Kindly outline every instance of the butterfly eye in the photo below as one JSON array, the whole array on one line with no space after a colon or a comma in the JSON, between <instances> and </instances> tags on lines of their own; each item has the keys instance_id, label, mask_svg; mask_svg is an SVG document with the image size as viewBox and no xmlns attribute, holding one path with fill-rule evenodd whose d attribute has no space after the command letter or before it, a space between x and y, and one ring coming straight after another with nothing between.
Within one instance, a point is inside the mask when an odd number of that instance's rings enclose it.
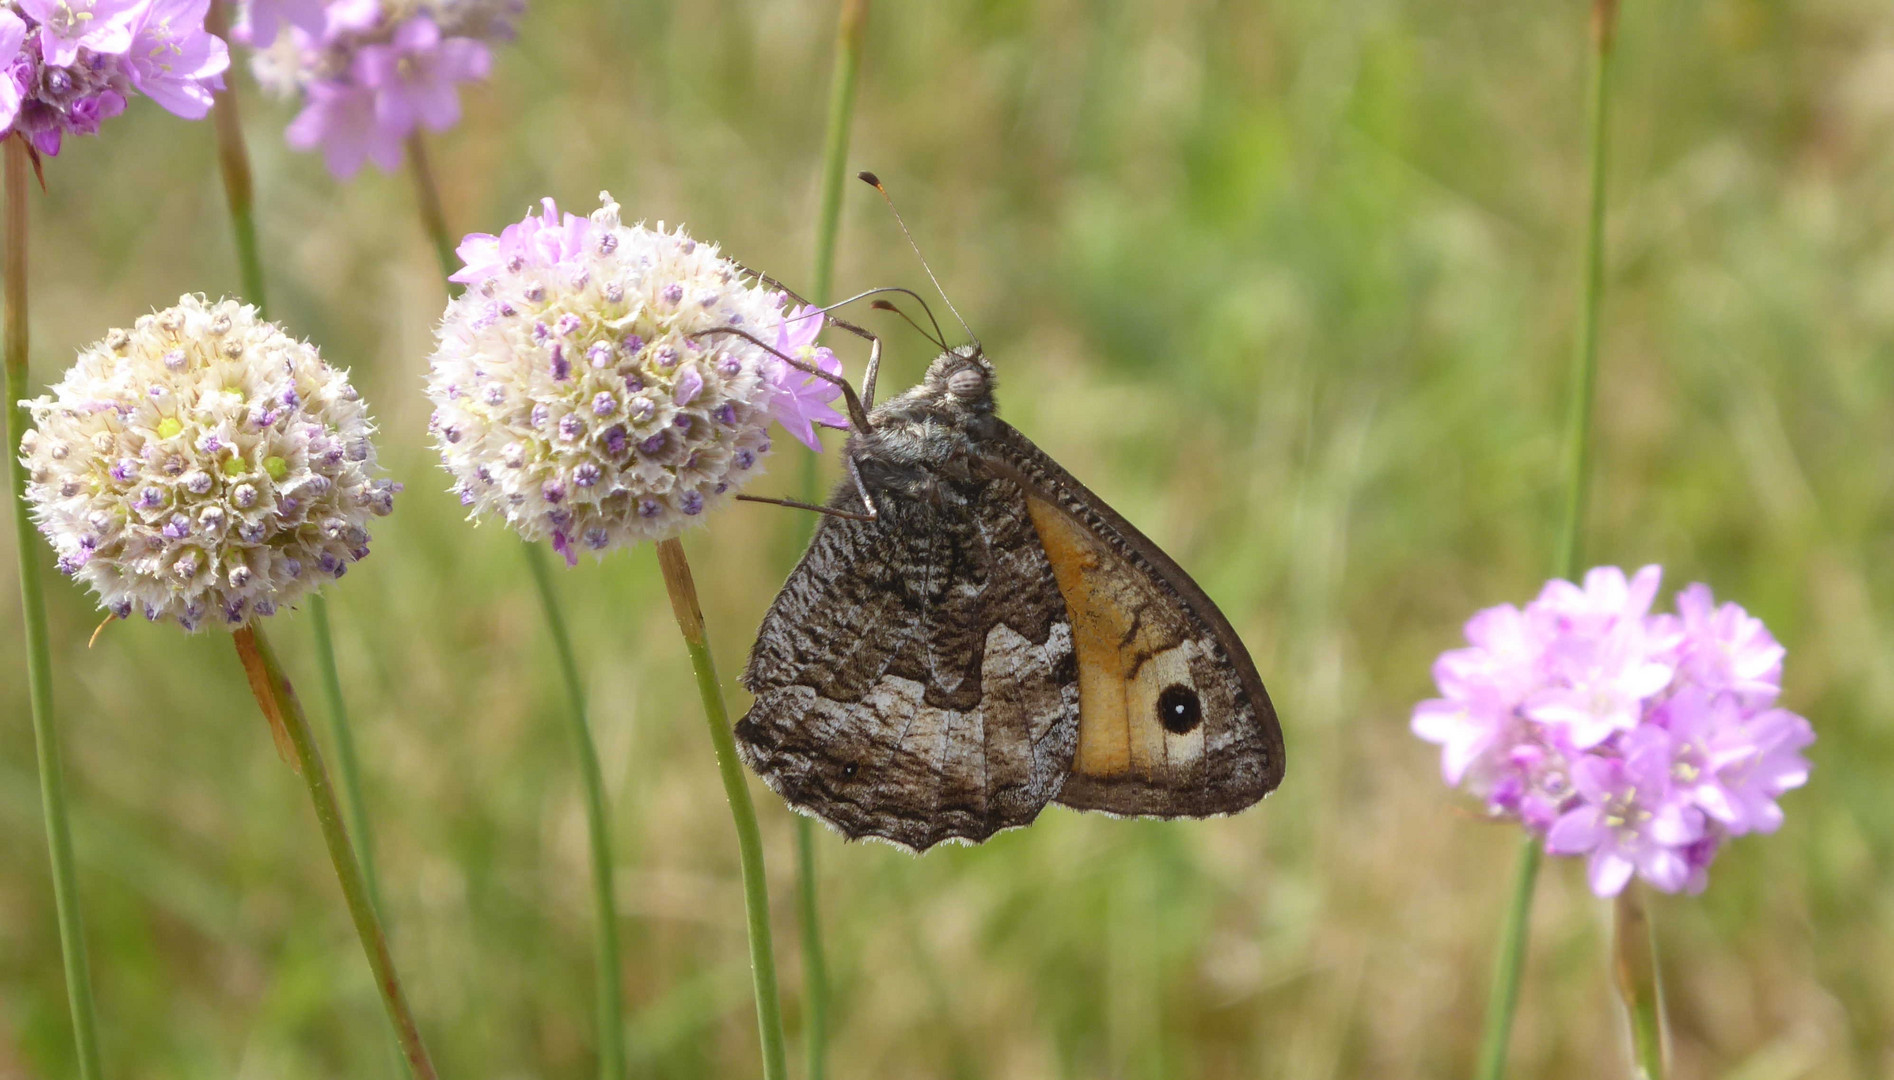
<instances>
[{"instance_id":1,"label":"butterfly eye","mask_svg":"<svg viewBox=\"0 0 1894 1080\"><path fill-rule=\"evenodd\" d=\"M844 779L851 779L856 776L859 770L859 766L852 762L845 765L842 771Z\"/></svg>"},{"instance_id":2,"label":"butterfly eye","mask_svg":"<svg viewBox=\"0 0 1894 1080\"><path fill-rule=\"evenodd\" d=\"M1158 719L1167 731L1181 735L1194 730L1201 721L1201 709L1199 697L1193 689L1179 684L1171 684L1160 693L1156 706Z\"/></svg>"},{"instance_id":3,"label":"butterfly eye","mask_svg":"<svg viewBox=\"0 0 1894 1080\"><path fill-rule=\"evenodd\" d=\"M947 388L952 395L959 398L976 398L986 390L986 376L978 367L964 367L950 374L947 380Z\"/></svg>"}]
</instances>

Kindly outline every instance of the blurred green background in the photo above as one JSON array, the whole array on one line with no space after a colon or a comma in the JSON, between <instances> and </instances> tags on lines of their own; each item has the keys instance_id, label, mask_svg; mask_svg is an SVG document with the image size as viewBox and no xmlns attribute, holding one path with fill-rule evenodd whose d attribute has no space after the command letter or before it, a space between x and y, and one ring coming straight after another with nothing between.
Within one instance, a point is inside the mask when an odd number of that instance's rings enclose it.
<instances>
[{"instance_id":1,"label":"blurred green background","mask_svg":"<svg viewBox=\"0 0 1894 1080\"><path fill-rule=\"evenodd\" d=\"M878 170L1000 368L1005 414L1179 558L1248 640L1282 715L1291 757L1284 787L1252 812L1217 822L1124 822L1050 809L1033 828L922 858L818 836L833 978L836 1077L1456 1077L1470 1069L1516 830L1483 824L1439 783L1435 752L1406 731L1433 659L1476 607L1531 597L1550 567L1583 203L1584 3L1336 0L977 3L880 4L871 17L851 167ZM1700 579L1759 614L1788 646L1785 703L1815 721L1814 780L1785 799L1786 828L1728 846L1704 895L1656 902L1679 1076L1766 1080L1894 1074L1894 679L1888 614L1894 564L1894 16L1884 0L1628 2L1621 33L1591 562L1666 564L1667 592ZM384 462L408 487L365 564L330 592L399 958L444 1077L591 1076L592 982L584 825L552 656L510 532L467 525L425 440L421 374L444 293L404 174L338 182L280 141L288 107L259 100L242 76L274 315L353 371L382 424ZM225 636L123 623L85 647L98 616L85 594L51 582L58 700L109 1075L130 1078L394 1077L379 1007L299 784L277 758ZM433 152L456 231L496 230L547 193L582 214L607 187L633 215L684 223L752 265L807 283L835 4L532 0L520 37ZM629 1039L639 1077L754 1076L757 1058L735 850L712 755L650 551L638 548L563 575L614 805ZM184 292L238 288L210 129L138 103L100 138L71 140L32 199L34 376L51 381L79 346ZM0 665L0 1077L65 1077L73 1070L21 665ZM1605 960L1610 918L1573 863L1543 873L1513 1063L1519 1077L1623 1076L1628 1052ZM735 506L688 538L727 689L806 522L770 507ZM836 287L926 282L873 192L849 185ZM758 783L793 1050L800 1028L791 815ZM303 614L274 627L312 706L320 702ZM889 318L888 386L916 378L929 349ZM12 558L0 570L0 654L21 655ZM783 439L764 491L794 492L802 452Z\"/></svg>"}]
</instances>

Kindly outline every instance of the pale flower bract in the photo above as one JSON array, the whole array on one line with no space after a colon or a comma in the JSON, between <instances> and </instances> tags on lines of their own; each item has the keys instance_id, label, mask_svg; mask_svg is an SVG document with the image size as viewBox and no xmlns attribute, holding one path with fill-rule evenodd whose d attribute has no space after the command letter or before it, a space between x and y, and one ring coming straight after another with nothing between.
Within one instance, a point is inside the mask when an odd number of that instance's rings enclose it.
<instances>
[{"instance_id":1,"label":"pale flower bract","mask_svg":"<svg viewBox=\"0 0 1894 1080\"><path fill-rule=\"evenodd\" d=\"M215 624L237 626L275 611L341 574L368 552L368 519L390 512L397 484L378 478L371 419L344 372L325 363L314 346L291 337L248 305L187 294L173 308L147 315L81 351L76 362L47 395L26 403L35 421L21 444L34 520L57 552L59 569L92 588L113 615L175 620L188 631Z\"/></svg>"}]
</instances>

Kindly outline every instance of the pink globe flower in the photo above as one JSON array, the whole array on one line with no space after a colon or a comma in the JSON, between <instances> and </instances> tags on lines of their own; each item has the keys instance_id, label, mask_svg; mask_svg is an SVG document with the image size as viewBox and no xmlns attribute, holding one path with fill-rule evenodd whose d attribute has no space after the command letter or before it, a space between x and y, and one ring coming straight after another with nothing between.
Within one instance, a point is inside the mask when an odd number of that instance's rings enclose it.
<instances>
[{"instance_id":1,"label":"pink globe flower","mask_svg":"<svg viewBox=\"0 0 1894 1080\"><path fill-rule=\"evenodd\" d=\"M338 177L350 177L368 160L389 171L399 168L405 140L420 128L438 131L452 126L460 116L459 87L487 77L492 65L492 45L510 39L523 0L431 0L399 5L370 0L343 0L311 8L304 0L251 0L245 7L244 36L259 49L253 64L260 82L284 97L301 97L304 106L285 134L294 149L323 149L326 166Z\"/></svg>"},{"instance_id":2,"label":"pink globe flower","mask_svg":"<svg viewBox=\"0 0 1894 1080\"><path fill-rule=\"evenodd\" d=\"M1776 707L1785 652L1761 623L1734 604L1715 605L1706 586L1692 585L1677 596L1677 615L1650 613L1662 572L1652 565L1629 577L1612 566L1593 570L1581 585L1551 581L1525 609L1502 606L1481 611L1465 627L1469 647L1445 652L1433 666L1440 697L1417 704L1410 725L1417 736L1440 747L1443 780L1481 797L1491 815L1513 819L1546 838L1548 853L1588 857L1590 885L1601 895L1614 895L1635 875L1666 891L1700 891L1716 853L1728 838L1780 827L1779 795L1807 783L1809 765L1802 753L1815 739L1806 719Z\"/></svg>"},{"instance_id":3,"label":"pink globe flower","mask_svg":"<svg viewBox=\"0 0 1894 1080\"><path fill-rule=\"evenodd\" d=\"M95 135L104 121L123 113L130 98L142 91L167 110L190 119L203 118L229 64L226 44L203 29L209 0L20 0L17 7L0 7L0 138L19 134L41 155L56 156L68 135Z\"/></svg>"}]
</instances>

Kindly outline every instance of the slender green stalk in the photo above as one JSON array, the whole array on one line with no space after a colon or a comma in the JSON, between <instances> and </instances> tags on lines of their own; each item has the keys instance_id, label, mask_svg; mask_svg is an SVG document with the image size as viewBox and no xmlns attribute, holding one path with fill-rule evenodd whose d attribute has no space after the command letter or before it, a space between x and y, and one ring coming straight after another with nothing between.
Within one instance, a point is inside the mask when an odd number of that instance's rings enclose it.
<instances>
[{"instance_id":1,"label":"slender green stalk","mask_svg":"<svg viewBox=\"0 0 1894 1080\"><path fill-rule=\"evenodd\" d=\"M1663 1080L1665 1073L1661 982L1656 963L1654 932L1649 917L1642 888L1634 880L1626 886L1614 902L1614 975L1631 1027L1634 1058L1641 1080Z\"/></svg>"},{"instance_id":2,"label":"slender green stalk","mask_svg":"<svg viewBox=\"0 0 1894 1080\"><path fill-rule=\"evenodd\" d=\"M4 170L5 206L4 305L4 424L7 436L6 467L14 521L24 628L30 706L60 941L81 1080L96 1080L101 1074L96 1022L65 795L63 768L53 709L50 645L42 582L35 554L39 545L25 502L27 474L19 451L25 425L20 403L26 396L28 379L27 292L27 200L30 161L23 136L6 139Z\"/></svg>"},{"instance_id":3,"label":"slender green stalk","mask_svg":"<svg viewBox=\"0 0 1894 1080\"><path fill-rule=\"evenodd\" d=\"M1580 322L1571 365L1567 415L1565 496L1555 559L1555 575L1568 579L1576 578L1580 566L1587 500L1592 471L1591 428L1598 364L1600 313L1605 281L1606 158L1610 67L1618 0L1594 0L1591 29L1588 135L1589 197ZM1530 911L1541 851L1538 839L1529 836L1520 855L1512 899L1503 923L1476 1078L1498 1080L1503 1074L1527 943Z\"/></svg>"},{"instance_id":4,"label":"slender green stalk","mask_svg":"<svg viewBox=\"0 0 1894 1080\"><path fill-rule=\"evenodd\" d=\"M673 538L656 544L659 563L676 618L691 661L738 838L763 1065L764 1080L787 1080L786 1058L760 831L742 767L738 759L730 721L707 642L703 619L691 573L680 542Z\"/></svg>"},{"instance_id":5,"label":"slender green stalk","mask_svg":"<svg viewBox=\"0 0 1894 1080\"><path fill-rule=\"evenodd\" d=\"M457 245L448 228L442 202L422 132L417 129L407 139L407 151L419 209L424 228L436 249L436 254L445 275L452 275L461 266L456 251Z\"/></svg>"},{"instance_id":6,"label":"slender green stalk","mask_svg":"<svg viewBox=\"0 0 1894 1080\"><path fill-rule=\"evenodd\" d=\"M1581 316L1571 372L1568 404L1565 505L1556 566L1560 576L1570 579L1578 574L1592 467L1591 422L1597 377L1600 315L1605 283L1606 176L1610 63L1614 37L1617 0L1594 0L1589 101L1589 205Z\"/></svg>"},{"instance_id":7,"label":"slender green stalk","mask_svg":"<svg viewBox=\"0 0 1894 1080\"><path fill-rule=\"evenodd\" d=\"M218 159L226 195L246 298L262 312L266 310L265 278L261 263L254 219L254 193L252 176L234 83L216 95L212 109L212 118L217 141ZM227 39L229 35L229 15L227 2L217 0L207 12L206 27L210 33Z\"/></svg>"},{"instance_id":8,"label":"slender green stalk","mask_svg":"<svg viewBox=\"0 0 1894 1080\"><path fill-rule=\"evenodd\" d=\"M220 170L225 188L245 298L268 318L267 290L254 216L254 187L234 83L217 94L212 110ZM366 810L361 773L334 648L326 598L318 592L309 601L318 668L325 692L348 826L356 841L372 900L381 908L373 841ZM229 18L227 5L220 0L212 5L206 21L207 29L221 37L228 37Z\"/></svg>"},{"instance_id":9,"label":"slender green stalk","mask_svg":"<svg viewBox=\"0 0 1894 1080\"><path fill-rule=\"evenodd\" d=\"M627 1063L622 1016L623 998L614 890L615 875L604 781L588 719L583 682L546 554L540 546L527 543L521 547L537 591L555 651L566 693L569 727L579 759L591 862L595 912L594 943L599 1076L604 1080L623 1080ZM434 246L445 276L460 268L420 131L409 138L408 151L424 226Z\"/></svg>"},{"instance_id":10,"label":"slender green stalk","mask_svg":"<svg viewBox=\"0 0 1894 1080\"><path fill-rule=\"evenodd\" d=\"M237 629L232 638L257 701L282 749L288 746L294 767L303 775L348 909L414 1080L435 1080L436 1074L411 1011L356 854L353 849L330 778L299 701L274 652L260 628L253 625Z\"/></svg>"},{"instance_id":11,"label":"slender green stalk","mask_svg":"<svg viewBox=\"0 0 1894 1080\"><path fill-rule=\"evenodd\" d=\"M816 235L816 250L810 296L817 304L826 303L830 297L843 191L846 181L846 165L869 0L842 0L837 30L836 47L829 98Z\"/></svg>"},{"instance_id":12,"label":"slender green stalk","mask_svg":"<svg viewBox=\"0 0 1894 1080\"><path fill-rule=\"evenodd\" d=\"M811 296L817 305L831 300L833 269L852 120L869 0L841 0L824 147ZM817 879L814 823L800 814L795 819L801 943L804 964L805 1046L808 1080L826 1080L829 988L826 956L822 937ZM806 455L803 466L803 499L817 504L821 497L818 456Z\"/></svg>"},{"instance_id":13,"label":"slender green stalk","mask_svg":"<svg viewBox=\"0 0 1894 1080\"><path fill-rule=\"evenodd\" d=\"M1537 874L1542 858L1542 843L1536 835L1529 835L1524 842L1516 866L1512 892L1501 926L1499 943L1489 995L1488 1013L1475 1076L1483 1080L1496 1080L1503 1075L1511 1027L1515 1014L1529 928L1529 920Z\"/></svg>"},{"instance_id":14,"label":"slender green stalk","mask_svg":"<svg viewBox=\"0 0 1894 1080\"><path fill-rule=\"evenodd\" d=\"M799 927L804 969L806 1075L811 1080L826 1078L829 987L826 956L823 941L817 877L814 822L799 813L795 818L797 857Z\"/></svg>"},{"instance_id":15,"label":"slender green stalk","mask_svg":"<svg viewBox=\"0 0 1894 1080\"><path fill-rule=\"evenodd\" d=\"M373 842L361 780L361 772L335 654L326 598L316 593L309 602L318 668L330 713L332 738L335 745L346 820L356 845L371 898L378 911L386 911L381 901Z\"/></svg>"},{"instance_id":16,"label":"slender green stalk","mask_svg":"<svg viewBox=\"0 0 1894 1080\"><path fill-rule=\"evenodd\" d=\"M569 725L580 763L588 827L596 921L595 929L597 1018L599 1033L599 1074L606 1080L619 1080L625 1075L626 1061L622 1021L622 994L614 892L615 876L602 772L588 723L583 684L546 553L539 544L521 544L542 604L567 694Z\"/></svg>"}]
</instances>

